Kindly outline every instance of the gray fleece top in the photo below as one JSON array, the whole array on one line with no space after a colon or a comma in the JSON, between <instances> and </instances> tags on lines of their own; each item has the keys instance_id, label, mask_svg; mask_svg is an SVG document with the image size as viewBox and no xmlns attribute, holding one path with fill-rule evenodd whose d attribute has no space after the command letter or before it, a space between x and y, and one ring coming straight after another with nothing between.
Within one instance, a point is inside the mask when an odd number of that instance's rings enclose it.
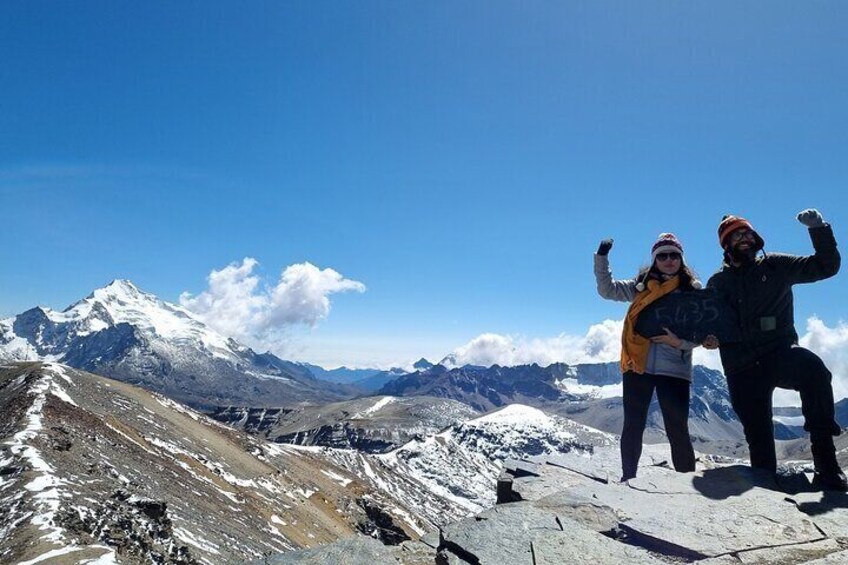
<instances>
[{"instance_id":1,"label":"gray fleece top","mask_svg":"<svg viewBox=\"0 0 848 565\"><path fill-rule=\"evenodd\" d=\"M681 378L692 382L692 351L698 344L683 340L679 350L664 344L651 343L649 347L646 372L652 374ZM594 254L594 271L599 295L606 299L631 303L637 294L635 279L623 280L617 280L613 279L608 256Z\"/></svg>"}]
</instances>

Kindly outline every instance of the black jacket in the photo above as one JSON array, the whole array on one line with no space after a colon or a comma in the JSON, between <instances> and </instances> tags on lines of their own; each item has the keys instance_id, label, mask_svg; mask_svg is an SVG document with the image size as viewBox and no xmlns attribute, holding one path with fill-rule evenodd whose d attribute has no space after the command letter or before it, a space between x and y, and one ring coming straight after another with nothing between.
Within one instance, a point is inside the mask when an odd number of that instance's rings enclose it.
<instances>
[{"instance_id":1,"label":"black jacket","mask_svg":"<svg viewBox=\"0 0 848 565\"><path fill-rule=\"evenodd\" d=\"M760 257L753 263L738 267L725 263L720 270L709 279L707 287L716 289L736 311L742 338L742 342L721 344L720 352L725 374L731 374L750 367L761 357L779 348L797 343L798 338L794 325L794 314L792 284L807 283L829 278L838 272L841 260L831 226L826 226L809 229L815 253L809 256L797 256L785 254L771 253Z\"/></svg>"}]
</instances>

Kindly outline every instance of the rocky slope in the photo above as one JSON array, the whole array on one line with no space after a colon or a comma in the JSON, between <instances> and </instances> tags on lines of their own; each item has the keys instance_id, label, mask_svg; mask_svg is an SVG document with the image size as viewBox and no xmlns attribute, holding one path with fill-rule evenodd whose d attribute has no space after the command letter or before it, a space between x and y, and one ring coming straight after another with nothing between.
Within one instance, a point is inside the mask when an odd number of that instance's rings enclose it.
<instances>
[{"instance_id":1,"label":"rocky slope","mask_svg":"<svg viewBox=\"0 0 848 565\"><path fill-rule=\"evenodd\" d=\"M479 414L470 407L457 401L431 397L406 397L377 396L315 406L302 406L287 408L220 407L209 415L215 419L230 426L263 436L270 441L300 445L355 449L367 453L387 452L404 444L415 438L438 432L450 425L475 417Z\"/></svg>"},{"instance_id":2,"label":"rocky slope","mask_svg":"<svg viewBox=\"0 0 848 565\"><path fill-rule=\"evenodd\" d=\"M613 436L527 406L511 405L500 410L462 423L455 424L438 433L413 440L399 448L384 454L367 454L351 450L319 448L325 456L378 489L391 494L397 499L409 501L419 514L435 525L444 525L495 504L495 486L505 460L543 454L572 453L590 454L597 446L611 445L616 441Z\"/></svg>"},{"instance_id":3,"label":"rocky slope","mask_svg":"<svg viewBox=\"0 0 848 565\"><path fill-rule=\"evenodd\" d=\"M21 363L0 368L0 562L6 563L53 558L71 561L100 558L102 563L234 563L278 552L329 542L358 532L396 543L434 526L402 500L397 500L339 466L316 450L271 444L222 425L166 398L132 386L55 364Z\"/></svg>"},{"instance_id":4,"label":"rocky slope","mask_svg":"<svg viewBox=\"0 0 848 565\"><path fill-rule=\"evenodd\" d=\"M243 404L254 406L277 406L294 404L305 400L326 402L354 396L355 390L315 379L303 366L282 360L271 354L259 354L211 330L182 307L166 302L135 287L130 281L116 280L60 312L38 306L13 318L0 320L0 359L54 361L160 392L178 401L202 408L211 408L218 405Z\"/></svg>"}]
</instances>

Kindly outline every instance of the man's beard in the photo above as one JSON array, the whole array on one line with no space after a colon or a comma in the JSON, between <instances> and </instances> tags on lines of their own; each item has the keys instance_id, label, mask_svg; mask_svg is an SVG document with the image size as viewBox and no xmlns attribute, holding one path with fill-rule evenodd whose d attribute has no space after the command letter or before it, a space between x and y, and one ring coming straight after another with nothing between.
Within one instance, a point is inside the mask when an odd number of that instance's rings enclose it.
<instances>
[{"instance_id":1,"label":"man's beard","mask_svg":"<svg viewBox=\"0 0 848 565\"><path fill-rule=\"evenodd\" d=\"M732 246L729 253L733 262L741 264L746 264L754 261L757 254L757 249L754 247L749 247L742 249L738 248L740 247Z\"/></svg>"}]
</instances>

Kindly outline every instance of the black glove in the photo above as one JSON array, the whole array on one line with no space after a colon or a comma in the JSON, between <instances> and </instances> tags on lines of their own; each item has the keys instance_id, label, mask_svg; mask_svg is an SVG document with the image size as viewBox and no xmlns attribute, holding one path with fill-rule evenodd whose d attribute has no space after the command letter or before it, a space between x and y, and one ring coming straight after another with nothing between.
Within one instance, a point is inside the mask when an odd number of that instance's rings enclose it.
<instances>
[{"instance_id":1,"label":"black glove","mask_svg":"<svg viewBox=\"0 0 848 565\"><path fill-rule=\"evenodd\" d=\"M601 241L597 251L597 255L606 256L609 252L613 246L613 239L605 239Z\"/></svg>"}]
</instances>

